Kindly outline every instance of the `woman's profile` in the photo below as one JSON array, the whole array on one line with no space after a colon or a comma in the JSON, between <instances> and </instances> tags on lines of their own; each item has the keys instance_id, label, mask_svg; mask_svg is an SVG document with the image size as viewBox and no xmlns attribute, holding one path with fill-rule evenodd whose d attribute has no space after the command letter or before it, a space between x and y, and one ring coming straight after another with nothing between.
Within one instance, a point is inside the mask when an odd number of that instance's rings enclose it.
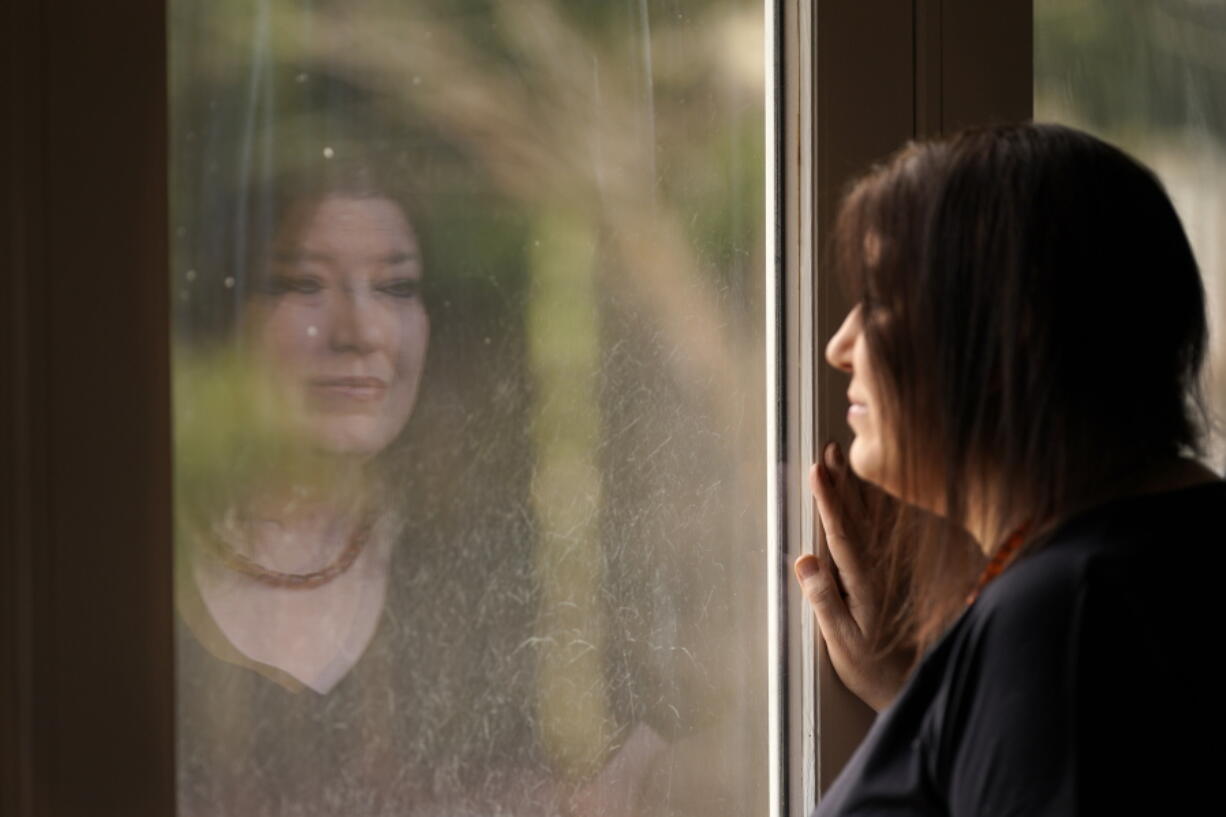
<instances>
[{"instance_id":1,"label":"woman's profile","mask_svg":"<svg viewBox=\"0 0 1226 817\"><path fill-rule=\"evenodd\" d=\"M855 437L846 453L831 443L811 475L829 553L799 559L795 568L839 676L880 714L866 739L818 806L817 815L1174 813L1208 795L1208 769L1195 734L1217 694L1208 665L1221 615L1213 599L1220 569L1226 482L1195 460L1206 422L1198 385L1208 337L1199 271L1173 207L1153 174L1121 151L1089 135L1056 125L1022 124L975 129L943 140L911 144L857 183L844 200L834 235L832 261L848 283L856 304L825 350L828 363L850 375L848 422Z\"/></svg>"}]
</instances>

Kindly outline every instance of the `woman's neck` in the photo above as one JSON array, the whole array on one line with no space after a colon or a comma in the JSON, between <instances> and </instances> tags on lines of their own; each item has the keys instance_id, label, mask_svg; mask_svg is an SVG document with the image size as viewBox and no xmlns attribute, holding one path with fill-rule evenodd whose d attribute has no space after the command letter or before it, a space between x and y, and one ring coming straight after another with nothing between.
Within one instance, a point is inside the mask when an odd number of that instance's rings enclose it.
<instances>
[{"instance_id":1,"label":"woman's neck","mask_svg":"<svg viewBox=\"0 0 1226 817\"><path fill-rule=\"evenodd\" d=\"M226 515L219 532L236 552L270 569L292 573L314 570L334 559L372 504L370 483L361 467L339 467L317 470L309 478L261 486Z\"/></svg>"}]
</instances>

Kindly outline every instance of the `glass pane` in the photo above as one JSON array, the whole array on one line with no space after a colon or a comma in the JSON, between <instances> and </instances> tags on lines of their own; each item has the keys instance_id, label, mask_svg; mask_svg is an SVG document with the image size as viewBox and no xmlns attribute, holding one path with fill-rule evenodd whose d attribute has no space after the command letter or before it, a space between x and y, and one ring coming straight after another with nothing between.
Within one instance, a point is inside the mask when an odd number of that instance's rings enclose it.
<instances>
[{"instance_id":1,"label":"glass pane","mask_svg":"<svg viewBox=\"0 0 1226 817\"><path fill-rule=\"evenodd\" d=\"M1205 283L1211 326L1207 398L1220 426L1211 441L1210 466L1226 473L1226 441L1221 424L1226 415L1226 59L1226 7L1211 0L1035 0L1035 118L1062 122L1093 132L1121 146L1155 170L1171 195L1193 246ZM1155 286L1161 286L1161 271L1155 271Z\"/></svg>"},{"instance_id":2,"label":"glass pane","mask_svg":"<svg viewBox=\"0 0 1226 817\"><path fill-rule=\"evenodd\" d=\"M504 0L172 0L170 21L178 690L178 798L180 815L747 815L767 803L764 314L763 4L757 0Z\"/></svg>"}]
</instances>

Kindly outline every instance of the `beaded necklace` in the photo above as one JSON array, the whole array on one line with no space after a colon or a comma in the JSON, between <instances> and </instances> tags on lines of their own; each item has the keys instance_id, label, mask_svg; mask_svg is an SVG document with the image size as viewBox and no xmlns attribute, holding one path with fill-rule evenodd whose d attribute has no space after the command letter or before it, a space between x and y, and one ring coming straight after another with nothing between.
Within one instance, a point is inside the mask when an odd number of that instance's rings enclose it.
<instances>
[{"instance_id":1,"label":"beaded necklace","mask_svg":"<svg viewBox=\"0 0 1226 817\"><path fill-rule=\"evenodd\" d=\"M348 570L356 560L367 542L373 523L372 514L365 514L356 526L342 551L334 561L319 570L307 573L291 573L273 570L236 551L229 541L215 529L212 543L214 554L225 567L248 576L262 583L273 587L293 589L312 589L325 584Z\"/></svg>"},{"instance_id":2,"label":"beaded necklace","mask_svg":"<svg viewBox=\"0 0 1226 817\"><path fill-rule=\"evenodd\" d=\"M984 588L1005 570L1013 560L1024 542L1030 527L1030 523L1025 523L1014 531L992 557L981 573L975 587L967 596L966 603L968 607L974 603Z\"/></svg>"}]
</instances>

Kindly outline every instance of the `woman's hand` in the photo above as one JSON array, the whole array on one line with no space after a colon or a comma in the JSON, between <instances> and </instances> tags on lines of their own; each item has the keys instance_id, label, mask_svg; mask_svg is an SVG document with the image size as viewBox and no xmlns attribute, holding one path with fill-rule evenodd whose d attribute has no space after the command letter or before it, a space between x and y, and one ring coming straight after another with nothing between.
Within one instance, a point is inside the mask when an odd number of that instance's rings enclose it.
<instances>
[{"instance_id":1,"label":"woman's hand","mask_svg":"<svg viewBox=\"0 0 1226 817\"><path fill-rule=\"evenodd\" d=\"M911 668L914 656L905 650L883 656L875 653L873 647L881 617L882 603L878 578L866 562L868 519L865 484L852 473L837 445L831 442L825 448L822 462L814 465L810 472L811 487L825 534L829 560L808 553L796 561L795 572L805 596L814 612L835 671L848 688L875 710L880 711L896 697Z\"/></svg>"}]
</instances>

